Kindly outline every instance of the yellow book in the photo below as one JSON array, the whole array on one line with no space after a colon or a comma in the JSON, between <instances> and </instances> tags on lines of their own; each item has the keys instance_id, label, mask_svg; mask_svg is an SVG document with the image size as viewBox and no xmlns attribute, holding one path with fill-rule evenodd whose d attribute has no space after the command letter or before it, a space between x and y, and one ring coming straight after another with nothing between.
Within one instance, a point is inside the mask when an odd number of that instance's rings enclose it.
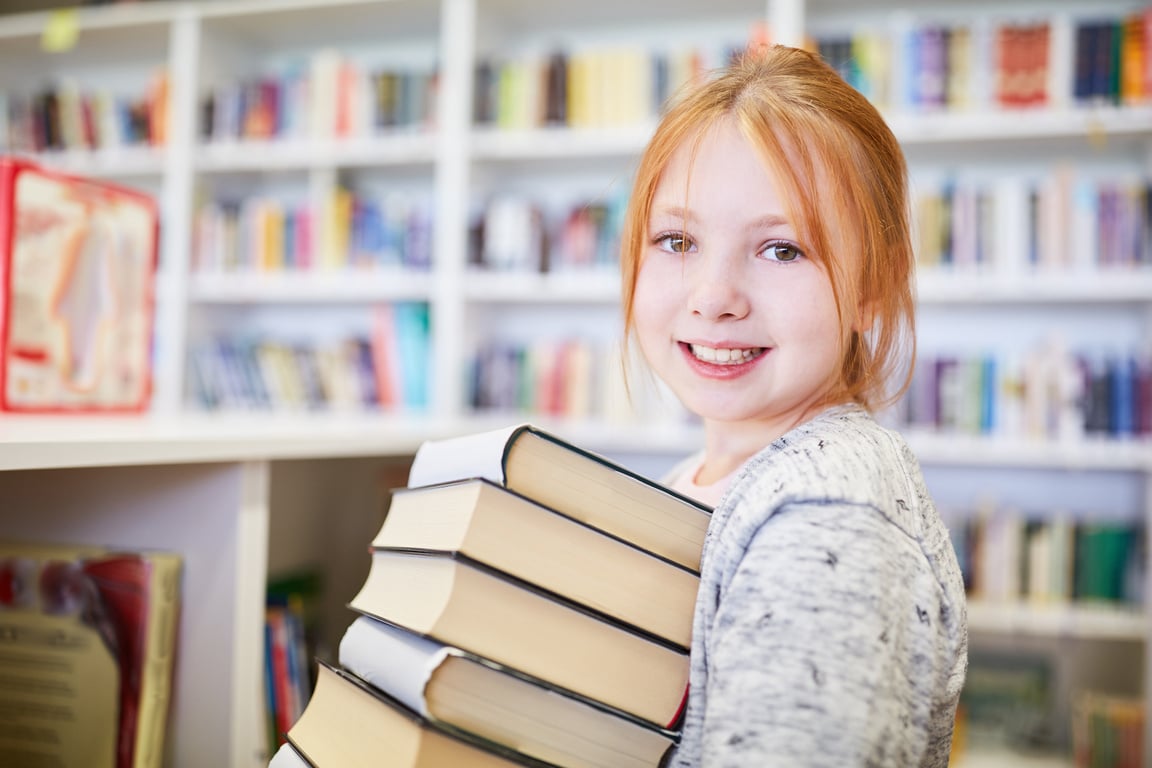
<instances>
[{"instance_id":1,"label":"yellow book","mask_svg":"<svg viewBox=\"0 0 1152 768\"><path fill-rule=\"evenodd\" d=\"M519 763L431 725L394 700L370 688L353 676L321 663L314 692L302 715L288 733L290 747L281 749L273 759L272 766L298 766L302 763L293 754L297 753L310 765L319 768L375 768L385 766L393 768L512 768Z\"/></svg>"},{"instance_id":2,"label":"yellow book","mask_svg":"<svg viewBox=\"0 0 1152 768\"><path fill-rule=\"evenodd\" d=\"M603 616L687 649L690 641L693 610L699 582L698 574L557 512L485 479L470 479L436 485L394 490L386 519L372 543L373 548L445 552L477 562L583 606Z\"/></svg>"}]
</instances>

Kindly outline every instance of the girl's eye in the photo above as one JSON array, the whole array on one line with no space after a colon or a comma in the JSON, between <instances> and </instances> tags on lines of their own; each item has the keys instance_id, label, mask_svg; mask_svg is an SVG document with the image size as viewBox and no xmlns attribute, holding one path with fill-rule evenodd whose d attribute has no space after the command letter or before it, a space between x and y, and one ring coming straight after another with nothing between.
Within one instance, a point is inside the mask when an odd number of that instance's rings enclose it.
<instances>
[{"instance_id":1,"label":"girl's eye","mask_svg":"<svg viewBox=\"0 0 1152 768\"><path fill-rule=\"evenodd\" d=\"M767 245L761 253L769 260L780 263L786 263L795 261L801 258L802 254L798 247L793 244L785 242L774 242Z\"/></svg>"},{"instance_id":2,"label":"girl's eye","mask_svg":"<svg viewBox=\"0 0 1152 768\"><path fill-rule=\"evenodd\" d=\"M663 250L672 253L686 253L691 251L694 246L693 242L685 235L681 233L670 233L658 236L655 240L655 244Z\"/></svg>"}]
</instances>

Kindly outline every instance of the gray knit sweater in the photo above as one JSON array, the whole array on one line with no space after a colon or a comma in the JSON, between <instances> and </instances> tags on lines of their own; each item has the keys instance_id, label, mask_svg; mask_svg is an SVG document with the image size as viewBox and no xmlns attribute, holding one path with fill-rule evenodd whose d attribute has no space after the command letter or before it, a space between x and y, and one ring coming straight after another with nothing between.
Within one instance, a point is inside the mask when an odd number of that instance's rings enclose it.
<instances>
[{"instance_id":1,"label":"gray knit sweater","mask_svg":"<svg viewBox=\"0 0 1152 768\"><path fill-rule=\"evenodd\" d=\"M681 744L668 763L677 768L764 768L772 766L947 766L956 706L967 667L967 617L962 579L948 535L925 488L918 463L902 439L855 405L833 408L780 438L746 463L715 510L706 536L691 648L690 690Z\"/></svg>"}]
</instances>

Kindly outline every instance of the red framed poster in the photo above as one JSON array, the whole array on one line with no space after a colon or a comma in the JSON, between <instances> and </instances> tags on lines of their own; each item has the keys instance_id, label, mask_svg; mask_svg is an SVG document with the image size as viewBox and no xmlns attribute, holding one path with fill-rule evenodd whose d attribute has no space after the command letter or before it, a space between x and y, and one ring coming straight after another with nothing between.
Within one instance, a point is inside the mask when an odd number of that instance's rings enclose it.
<instances>
[{"instance_id":1,"label":"red framed poster","mask_svg":"<svg viewBox=\"0 0 1152 768\"><path fill-rule=\"evenodd\" d=\"M116 185L52 171L27 161L0 157L0 411L37 413L138 412L148 408L152 386L152 343L159 222L157 207L151 196Z\"/></svg>"}]
</instances>

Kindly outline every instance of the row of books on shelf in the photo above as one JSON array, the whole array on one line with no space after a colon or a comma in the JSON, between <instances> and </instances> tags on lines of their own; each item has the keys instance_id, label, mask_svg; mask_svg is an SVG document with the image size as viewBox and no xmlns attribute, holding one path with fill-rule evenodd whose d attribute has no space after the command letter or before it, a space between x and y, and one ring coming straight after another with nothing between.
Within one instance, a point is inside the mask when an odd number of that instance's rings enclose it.
<instances>
[{"instance_id":1,"label":"row of books on shelf","mask_svg":"<svg viewBox=\"0 0 1152 768\"><path fill-rule=\"evenodd\" d=\"M293 342L272 338L220 336L193 344L189 357L190 395L195 405L206 410L297 410L365 411L376 410L421 411L427 407L429 383L429 317L427 304L405 302L374 308L371 334L320 342L305 341Z\"/></svg>"},{"instance_id":2,"label":"row of books on shelf","mask_svg":"<svg viewBox=\"0 0 1152 768\"><path fill-rule=\"evenodd\" d=\"M368 137L390 130L402 129L422 130L434 125L439 73L435 66L419 68L370 67L334 49L322 48L310 54L307 59L289 64L278 73L244 78L213 87L201 103L200 135L205 141L341 139Z\"/></svg>"},{"instance_id":3,"label":"row of books on shelf","mask_svg":"<svg viewBox=\"0 0 1152 768\"><path fill-rule=\"evenodd\" d=\"M0 541L0 677L3 681L4 727L0 737L0 757L6 765L82 765L94 768L158 768L169 763L168 723L175 690L183 561L179 553L155 550L126 550L87 545Z\"/></svg>"},{"instance_id":4,"label":"row of books on shelf","mask_svg":"<svg viewBox=\"0 0 1152 768\"><path fill-rule=\"evenodd\" d=\"M237 201L211 201L200 208L194 221L193 268L204 273L392 268L427 271L431 262L433 220L430 201L422 197L399 193L370 194L339 188L316 204L286 202L266 197L255 197Z\"/></svg>"},{"instance_id":5,"label":"row of books on shelf","mask_svg":"<svg viewBox=\"0 0 1152 768\"><path fill-rule=\"evenodd\" d=\"M1152 436L1152 359L1147 354L1115 355L1092 352L1072 352L1061 342L1053 340L1037 345L1021 356L965 354L920 354L915 365L911 385L899 406L899 417L906 426L953 433L1067 440L1093 436L1123 439Z\"/></svg>"},{"instance_id":6,"label":"row of books on shelf","mask_svg":"<svg viewBox=\"0 0 1152 768\"><path fill-rule=\"evenodd\" d=\"M1027 513L1014 508L987 504L967 515L949 514L951 535L969 595L982 601L999 602L1024 600L1042 604L1062 604L1075 600L1137 605L1144 603L1143 580L1146 569L1145 527L1139 523L1100 520L1087 516L1075 519L1064 513Z\"/></svg>"},{"instance_id":7,"label":"row of books on shelf","mask_svg":"<svg viewBox=\"0 0 1152 768\"><path fill-rule=\"evenodd\" d=\"M1035 271L1081 273L1100 270L1141 269L1152 265L1152 182L1140 175L1102 175L1061 166L1041 177L1010 175L992 181L953 176L916 178L914 186L914 224L917 258L920 266L1010 274ZM470 261L484 268L503 271L542 272L617 264L625 198L619 195L575 204L556 212L541 201L524 195L504 194L492 197L472 219Z\"/></svg>"},{"instance_id":8,"label":"row of books on shelf","mask_svg":"<svg viewBox=\"0 0 1152 768\"><path fill-rule=\"evenodd\" d=\"M1018 755L1022 765L1032 756L1066 755L1065 762L1080 768L1137 768L1144 765L1144 741L1145 707L1142 698L1078 685L1068 692L1068 707L1062 706L1061 677L1052 656L1034 651L975 649L970 653L967 675L958 710L952 756L957 763L965 763L965 757L991 751Z\"/></svg>"},{"instance_id":9,"label":"row of books on shelf","mask_svg":"<svg viewBox=\"0 0 1152 768\"><path fill-rule=\"evenodd\" d=\"M143 145L158 146L166 143L168 124L168 75L162 70L156 73L138 94L115 93L105 88L87 88L68 78L30 93L12 91L0 92L0 151L29 153L59 150L91 150Z\"/></svg>"},{"instance_id":10,"label":"row of books on shelf","mask_svg":"<svg viewBox=\"0 0 1152 768\"><path fill-rule=\"evenodd\" d=\"M1099 765L1113 768L1138 768L1145 765L1145 726L1147 715L1144 700L1129 696L1120 696L1094 691L1080 691L1072 702L1072 737L1074 764L1079 768L1094 768Z\"/></svg>"},{"instance_id":11,"label":"row of books on shelf","mask_svg":"<svg viewBox=\"0 0 1152 768\"><path fill-rule=\"evenodd\" d=\"M469 362L467 388L468 406L478 412L540 415L566 421L589 420L613 424L690 422L690 417L676 399L653 377L644 375L625 355L617 342L600 342L585 338L565 337L544 339L529 342L501 339L482 344Z\"/></svg>"},{"instance_id":12,"label":"row of books on shelf","mask_svg":"<svg viewBox=\"0 0 1152 768\"><path fill-rule=\"evenodd\" d=\"M268 582L264 629L264 656L265 710L270 754L282 741L282 736L300 716L316 684L314 658L327 654L318 645L317 611L322 593L322 579L318 571L308 569L274 578Z\"/></svg>"},{"instance_id":13,"label":"row of books on shelf","mask_svg":"<svg viewBox=\"0 0 1152 768\"><path fill-rule=\"evenodd\" d=\"M591 269L619 264L620 239L625 201L621 195L606 199L578 202L563 209L555 216L538 202L520 195L500 195L488 201L481 213L474 217L470 233L470 263L486 269L521 272L556 272Z\"/></svg>"},{"instance_id":14,"label":"row of books on shelf","mask_svg":"<svg viewBox=\"0 0 1152 768\"><path fill-rule=\"evenodd\" d=\"M701 47L685 46L672 50L653 50L632 45L579 50L558 49L546 54L484 59L475 68L473 115L475 125L490 125L506 130L524 130L548 126L583 128L641 125L654 121L670 97L684 84L707 71L724 65L744 46Z\"/></svg>"},{"instance_id":15,"label":"row of books on shelf","mask_svg":"<svg viewBox=\"0 0 1152 768\"><path fill-rule=\"evenodd\" d=\"M370 543L371 563L367 577L349 605L358 614L341 639L336 665L321 664L314 694L270 763L276 768L295 766L443 765L656 768L678 737L687 686L689 636L699 576L699 558L711 510L529 424L422 444L413 462L406 488L394 490L384 522Z\"/></svg>"},{"instance_id":16,"label":"row of books on shelf","mask_svg":"<svg viewBox=\"0 0 1152 768\"><path fill-rule=\"evenodd\" d=\"M1077 105L1134 105L1152 102L1152 68L1147 64L1152 47L1152 9L1146 7L1120 15L1100 13L1078 18L1062 13L1039 19L1004 15L951 23L934 20L895 20L886 28L864 28L848 33L817 34L814 47L850 83L880 107L896 111L1056 108Z\"/></svg>"},{"instance_id":17,"label":"row of books on shelf","mask_svg":"<svg viewBox=\"0 0 1152 768\"><path fill-rule=\"evenodd\" d=\"M1028 269L1078 271L1131 268L1136 269L1152 265L1152 184L1145 178L1097 178L1062 167L1040 179L1007 177L988 183L952 178L916 181L914 226L918 261L922 266L988 269L1009 273Z\"/></svg>"},{"instance_id":18,"label":"row of books on shelf","mask_svg":"<svg viewBox=\"0 0 1152 768\"><path fill-rule=\"evenodd\" d=\"M970 650L967 674L957 710L952 749L953 760L961 764L967 755L996 750L1035 755L1069 754L1068 738L1069 724L1060 722L1057 704L1056 674L1052 658L1042 653L1020 650L995 651L990 649L974 648Z\"/></svg>"}]
</instances>

